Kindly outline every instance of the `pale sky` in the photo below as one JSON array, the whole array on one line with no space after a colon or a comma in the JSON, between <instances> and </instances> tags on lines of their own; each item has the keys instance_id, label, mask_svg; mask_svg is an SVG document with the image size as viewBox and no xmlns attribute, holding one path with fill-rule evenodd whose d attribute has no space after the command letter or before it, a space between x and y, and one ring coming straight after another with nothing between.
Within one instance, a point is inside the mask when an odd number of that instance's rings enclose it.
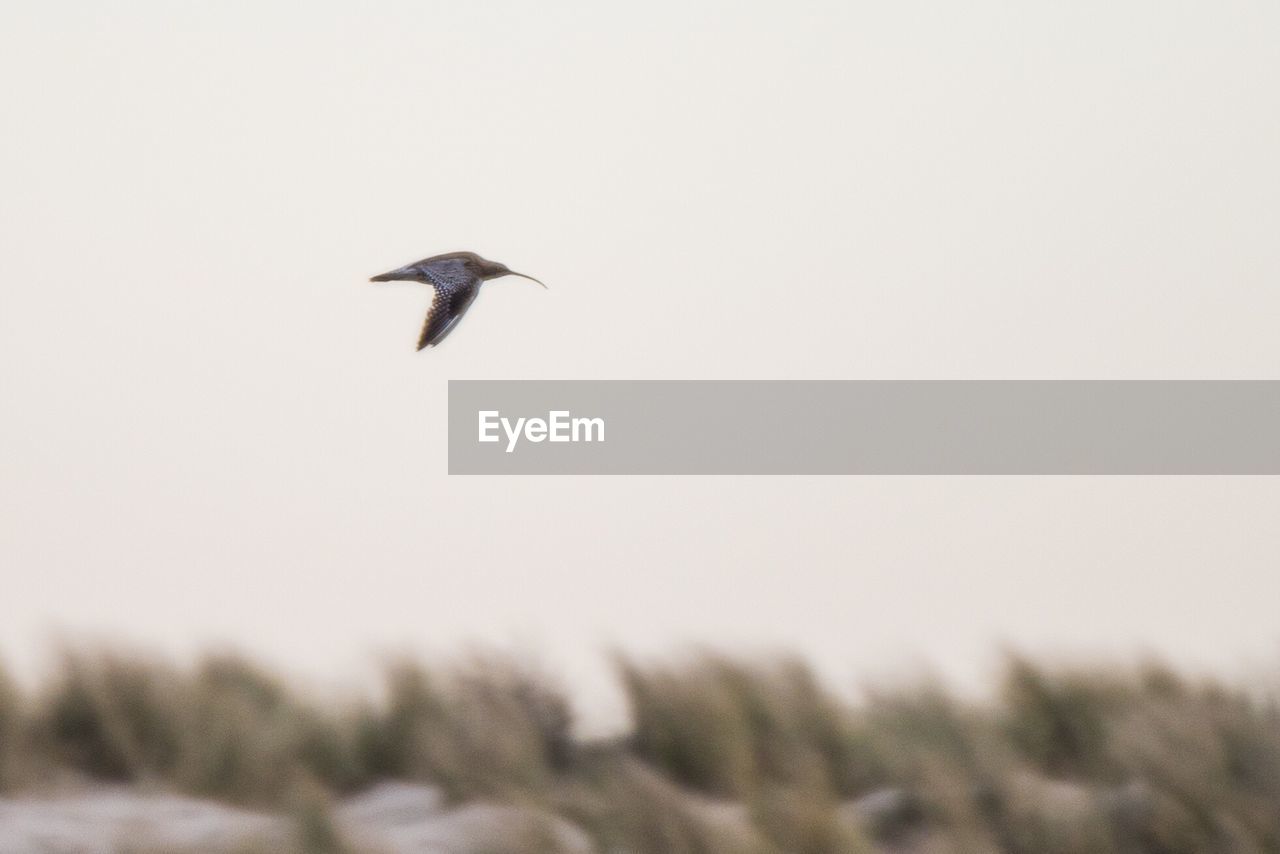
<instances>
[{"instance_id":1,"label":"pale sky","mask_svg":"<svg viewBox=\"0 0 1280 854\"><path fill-rule=\"evenodd\" d=\"M784 648L809 656L833 682L853 682L923 661L962 685L983 681L1002 642L1044 652L1118 656L1154 651L1192 668L1232 669L1280 659L1280 480L1264 478L448 478L444 468L448 378L1232 378L1280 379L1280 5L1262 2L1111 2L177 3L8 3L0 17L0 294L0 654L20 669L44 659L55 636L121 638L175 655L229 642L309 678L351 679L387 648L445 656L479 642L530 648L569 679L590 714L613 704L603 649L664 655L701 642L728 649ZM419 285L368 285L368 276L432 253L469 248L547 281L498 280L440 349L413 352L428 296Z\"/></svg>"}]
</instances>

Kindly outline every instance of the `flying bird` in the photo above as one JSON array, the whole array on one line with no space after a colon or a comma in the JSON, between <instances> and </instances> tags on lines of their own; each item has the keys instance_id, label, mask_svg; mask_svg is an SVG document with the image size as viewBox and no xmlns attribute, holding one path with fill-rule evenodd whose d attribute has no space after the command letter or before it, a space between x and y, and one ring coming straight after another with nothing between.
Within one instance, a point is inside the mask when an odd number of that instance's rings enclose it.
<instances>
[{"instance_id":1,"label":"flying bird","mask_svg":"<svg viewBox=\"0 0 1280 854\"><path fill-rule=\"evenodd\" d=\"M433 256L371 278L371 282L414 281L430 285L433 289L433 299L418 342L417 350L435 346L453 330L477 296L482 283L490 279L511 275L533 280L546 289L546 284L530 276L512 271L505 264L487 260L472 252L463 251Z\"/></svg>"}]
</instances>

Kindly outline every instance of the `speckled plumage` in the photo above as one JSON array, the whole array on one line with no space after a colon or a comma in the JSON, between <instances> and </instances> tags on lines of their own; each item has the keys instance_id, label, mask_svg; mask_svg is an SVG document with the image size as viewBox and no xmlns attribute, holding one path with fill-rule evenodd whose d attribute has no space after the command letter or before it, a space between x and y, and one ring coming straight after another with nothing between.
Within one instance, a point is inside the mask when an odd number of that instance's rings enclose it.
<instances>
[{"instance_id":1,"label":"speckled plumage","mask_svg":"<svg viewBox=\"0 0 1280 854\"><path fill-rule=\"evenodd\" d=\"M370 279L374 282L399 281L415 281L431 285L433 290L433 300L422 329L417 350L435 346L447 336L458 323L479 293L480 285L486 280L507 275L513 275L530 279L545 287L543 283L532 277L512 271L503 264L487 260L472 252L453 252L424 259Z\"/></svg>"}]
</instances>

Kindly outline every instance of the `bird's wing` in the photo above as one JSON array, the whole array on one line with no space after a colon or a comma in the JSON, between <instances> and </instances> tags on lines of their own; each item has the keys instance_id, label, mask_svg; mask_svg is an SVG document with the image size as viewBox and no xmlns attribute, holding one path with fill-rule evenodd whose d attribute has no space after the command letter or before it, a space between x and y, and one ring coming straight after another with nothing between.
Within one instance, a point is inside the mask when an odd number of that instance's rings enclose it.
<instances>
[{"instance_id":1,"label":"bird's wing","mask_svg":"<svg viewBox=\"0 0 1280 854\"><path fill-rule=\"evenodd\" d=\"M418 344L418 350L434 346L444 339L458 322L479 293L480 279L468 275L459 277L435 276L427 274L433 286L433 301L424 323Z\"/></svg>"}]
</instances>

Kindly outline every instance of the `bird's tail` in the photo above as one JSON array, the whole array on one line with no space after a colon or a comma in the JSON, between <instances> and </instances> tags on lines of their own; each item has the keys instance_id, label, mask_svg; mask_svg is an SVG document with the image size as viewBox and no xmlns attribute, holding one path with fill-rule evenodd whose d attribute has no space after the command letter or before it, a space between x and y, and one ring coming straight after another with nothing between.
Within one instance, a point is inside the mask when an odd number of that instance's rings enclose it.
<instances>
[{"instance_id":1,"label":"bird's tail","mask_svg":"<svg viewBox=\"0 0 1280 854\"><path fill-rule=\"evenodd\" d=\"M385 282L394 281L413 280L417 278L419 274L413 265L409 265L375 276L371 277L370 282Z\"/></svg>"}]
</instances>

